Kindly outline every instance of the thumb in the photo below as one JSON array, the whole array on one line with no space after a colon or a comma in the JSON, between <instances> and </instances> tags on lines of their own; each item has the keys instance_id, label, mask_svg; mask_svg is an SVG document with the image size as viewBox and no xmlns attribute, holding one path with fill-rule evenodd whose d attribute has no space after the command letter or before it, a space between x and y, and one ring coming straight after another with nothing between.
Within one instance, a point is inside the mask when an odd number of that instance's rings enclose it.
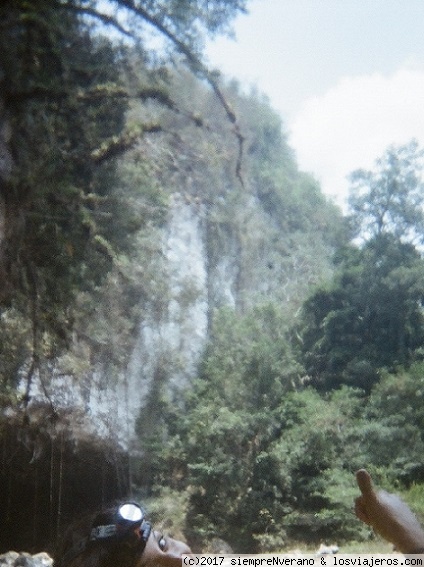
<instances>
[{"instance_id":1,"label":"thumb","mask_svg":"<svg viewBox=\"0 0 424 567\"><path fill-rule=\"evenodd\" d=\"M363 469L357 470L356 477L357 483L362 495L368 497L375 497L375 493L371 477L367 470Z\"/></svg>"}]
</instances>

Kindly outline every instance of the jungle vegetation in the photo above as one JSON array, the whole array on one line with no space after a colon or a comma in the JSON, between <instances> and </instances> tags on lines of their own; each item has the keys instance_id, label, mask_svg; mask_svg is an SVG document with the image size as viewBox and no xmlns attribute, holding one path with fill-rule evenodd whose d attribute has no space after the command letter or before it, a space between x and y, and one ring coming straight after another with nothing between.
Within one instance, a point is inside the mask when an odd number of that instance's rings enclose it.
<instances>
[{"instance_id":1,"label":"jungle vegetation","mask_svg":"<svg viewBox=\"0 0 424 567\"><path fill-rule=\"evenodd\" d=\"M196 377L188 389L172 397L164 384L156 390L154 420L147 428L145 416L140 415L138 433L145 457L133 461L134 481L141 495L150 501L153 515L168 514L168 529L183 532L195 549L205 549L212 538L222 538L238 552L281 550L295 542L364 540L372 536L352 515L353 471L365 465L383 487L401 492L424 515L424 300L422 151L415 142L387 149L372 171L353 171L349 216L345 216L323 196L315 179L299 170L281 121L264 97L210 71L202 60L202 42L206 34L228 33L234 16L248 7L246 0L110 0L106 13L95 0L5 0L0 7L2 169L0 183L0 432L3 442L3 480L13 472L6 433L9 407L27 410L35 374L46 385L53 373L85 382L100 367L117 374L126 366L147 299L160 307L163 276L160 271L158 235L165 221L169 197L176 186L207 204L211 211L209 256L213 258L228 233L243 242L237 307L222 306L210 314L210 334ZM273 250L264 279L271 281L266 294L251 295L244 284L257 269L257 259L263 251ZM255 202L267 221L260 223L243 213L248 202ZM165 43L157 48L150 43L150 29L159 33ZM17 427L21 441L24 420ZM57 417L52 406L50 426Z\"/></svg>"}]
</instances>

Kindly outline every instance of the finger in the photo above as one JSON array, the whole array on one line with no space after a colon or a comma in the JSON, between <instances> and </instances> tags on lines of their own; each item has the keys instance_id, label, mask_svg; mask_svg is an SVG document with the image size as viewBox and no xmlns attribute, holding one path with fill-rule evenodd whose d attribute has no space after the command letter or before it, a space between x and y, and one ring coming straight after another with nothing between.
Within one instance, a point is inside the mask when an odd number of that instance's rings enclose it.
<instances>
[{"instance_id":1,"label":"finger","mask_svg":"<svg viewBox=\"0 0 424 567\"><path fill-rule=\"evenodd\" d=\"M370 474L365 469L357 470L356 477L357 483L362 495L369 497L375 495L372 480Z\"/></svg>"},{"instance_id":2,"label":"finger","mask_svg":"<svg viewBox=\"0 0 424 567\"><path fill-rule=\"evenodd\" d=\"M354 506L354 510L356 515L358 519L365 523L369 525L371 524L370 520L363 505L362 498L363 497L358 497L355 501Z\"/></svg>"}]
</instances>

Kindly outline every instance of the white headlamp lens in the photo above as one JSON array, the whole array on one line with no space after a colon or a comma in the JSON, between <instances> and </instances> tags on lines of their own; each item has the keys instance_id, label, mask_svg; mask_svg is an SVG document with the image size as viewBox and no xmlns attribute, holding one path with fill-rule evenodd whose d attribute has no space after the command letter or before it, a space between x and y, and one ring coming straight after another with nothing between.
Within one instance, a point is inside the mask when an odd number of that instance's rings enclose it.
<instances>
[{"instance_id":1,"label":"white headlamp lens","mask_svg":"<svg viewBox=\"0 0 424 567\"><path fill-rule=\"evenodd\" d=\"M128 503L122 505L119 509L119 514L121 518L127 521L134 522L140 522L143 518L143 513L141 508L137 505Z\"/></svg>"}]
</instances>

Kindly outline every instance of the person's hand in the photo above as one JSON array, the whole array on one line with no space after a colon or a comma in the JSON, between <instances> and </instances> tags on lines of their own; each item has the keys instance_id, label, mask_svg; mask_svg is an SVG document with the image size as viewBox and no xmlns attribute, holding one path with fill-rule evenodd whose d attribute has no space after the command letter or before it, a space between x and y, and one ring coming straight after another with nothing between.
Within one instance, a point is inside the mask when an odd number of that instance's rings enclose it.
<instances>
[{"instance_id":1,"label":"person's hand","mask_svg":"<svg viewBox=\"0 0 424 567\"><path fill-rule=\"evenodd\" d=\"M356 473L357 482L361 495L355 501L355 512L358 518L370 526L385 539L395 545L396 549L403 553L412 553L424 550L424 532L416 517L407 505L398 496L382 491L375 492L371 477L367 471L363 469Z\"/></svg>"}]
</instances>

